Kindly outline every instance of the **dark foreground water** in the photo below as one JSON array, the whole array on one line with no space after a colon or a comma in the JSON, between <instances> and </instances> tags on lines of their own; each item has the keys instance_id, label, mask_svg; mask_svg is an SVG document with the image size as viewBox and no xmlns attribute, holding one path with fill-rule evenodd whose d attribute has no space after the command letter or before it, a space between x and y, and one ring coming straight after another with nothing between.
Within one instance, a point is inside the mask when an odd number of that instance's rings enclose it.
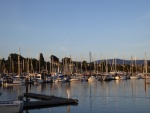
<instances>
[{"instance_id":1,"label":"dark foreground water","mask_svg":"<svg viewBox=\"0 0 150 113\"><path fill-rule=\"evenodd\" d=\"M88 82L77 82L63 83L43 84L33 85L29 86L29 92L42 94L59 96L60 97L67 97L67 89L69 89L71 93L71 98L78 99L80 104L76 105L65 106L55 107L50 107L46 108L34 109L26 111L24 109L23 113L75 113L150 113L150 84L145 85L145 83L143 79L139 79L137 80L116 80L108 82L102 82L98 81L90 83ZM22 95L26 90L26 86L24 85L22 86L18 86L0 87L0 92L3 92L2 96L0 96L0 100L12 100L17 99L18 95Z\"/></svg>"}]
</instances>

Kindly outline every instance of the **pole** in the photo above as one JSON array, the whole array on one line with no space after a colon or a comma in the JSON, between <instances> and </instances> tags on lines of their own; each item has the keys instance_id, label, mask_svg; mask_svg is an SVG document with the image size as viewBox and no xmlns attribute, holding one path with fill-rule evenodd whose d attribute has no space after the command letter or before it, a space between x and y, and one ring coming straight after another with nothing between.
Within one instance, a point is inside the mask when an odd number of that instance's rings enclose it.
<instances>
[{"instance_id":1,"label":"pole","mask_svg":"<svg viewBox=\"0 0 150 113\"><path fill-rule=\"evenodd\" d=\"M28 84L29 80L28 82L28 76L26 79L26 93L28 93Z\"/></svg>"}]
</instances>

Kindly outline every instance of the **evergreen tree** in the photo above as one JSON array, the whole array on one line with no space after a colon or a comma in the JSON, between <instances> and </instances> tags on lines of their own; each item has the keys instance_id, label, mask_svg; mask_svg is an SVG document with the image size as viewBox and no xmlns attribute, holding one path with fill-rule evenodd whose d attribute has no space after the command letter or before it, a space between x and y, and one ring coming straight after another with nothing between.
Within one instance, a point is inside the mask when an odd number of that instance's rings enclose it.
<instances>
[{"instance_id":1,"label":"evergreen tree","mask_svg":"<svg viewBox=\"0 0 150 113\"><path fill-rule=\"evenodd\" d=\"M39 65L40 71L44 69L45 63L44 58L42 53L40 53L39 61Z\"/></svg>"}]
</instances>

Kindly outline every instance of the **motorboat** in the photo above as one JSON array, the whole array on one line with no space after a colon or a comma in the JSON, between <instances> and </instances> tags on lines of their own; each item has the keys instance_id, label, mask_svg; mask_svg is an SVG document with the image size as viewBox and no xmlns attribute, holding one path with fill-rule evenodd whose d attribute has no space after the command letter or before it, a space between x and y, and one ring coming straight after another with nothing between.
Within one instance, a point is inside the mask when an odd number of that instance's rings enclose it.
<instances>
[{"instance_id":1,"label":"motorboat","mask_svg":"<svg viewBox=\"0 0 150 113\"><path fill-rule=\"evenodd\" d=\"M0 112L3 113L18 113L22 111L23 107L23 101L17 100L15 101L0 101Z\"/></svg>"},{"instance_id":2,"label":"motorboat","mask_svg":"<svg viewBox=\"0 0 150 113\"><path fill-rule=\"evenodd\" d=\"M13 76L15 77L10 76L6 76L1 79L3 84L6 85L23 85L24 84L23 79L22 79L18 76Z\"/></svg>"},{"instance_id":3,"label":"motorboat","mask_svg":"<svg viewBox=\"0 0 150 113\"><path fill-rule=\"evenodd\" d=\"M101 73L99 80L102 81L107 81L114 80L114 78L111 74L107 73L103 73L102 75Z\"/></svg>"},{"instance_id":4,"label":"motorboat","mask_svg":"<svg viewBox=\"0 0 150 113\"><path fill-rule=\"evenodd\" d=\"M123 74L119 74L121 75L116 75L115 78L115 80L126 80L127 78L127 76Z\"/></svg>"},{"instance_id":5,"label":"motorboat","mask_svg":"<svg viewBox=\"0 0 150 113\"><path fill-rule=\"evenodd\" d=\"M17 113L22 112L24 103L22 103L24 102L20 100L16 100L14 101L0 101L0 113ZM0 94L2 94L1 92Z\"/></svg>"},{"instance_id":6,"label":"motorboat","mask_svg":"<svg viewBox=\"0 0 150 113\"><path fill-rule=\"evenodd\" d=\"M42 75L41 74L37 74L34 79L33 82L34 80L34 84L43 83L45 81L42 79Z\"/></svg>"},{"instance_id":7,"label":"motorboat","mask_svg":"<svg viewBox=\"0 0 150 113\"><path fill-rule=\"evenodd\" d=\"M96 81L95 75L94 77L93 75L89 77L88 80L90 82Z\"/></svg>"}]
</instances>

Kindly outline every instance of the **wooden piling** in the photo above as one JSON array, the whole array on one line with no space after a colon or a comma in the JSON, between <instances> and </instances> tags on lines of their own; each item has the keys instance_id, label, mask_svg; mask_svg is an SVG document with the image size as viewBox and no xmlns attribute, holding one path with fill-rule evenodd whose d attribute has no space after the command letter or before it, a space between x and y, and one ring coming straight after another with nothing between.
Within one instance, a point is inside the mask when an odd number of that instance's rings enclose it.
<instances>
[{"instance_id":1,"label":"wooden piling","mask_svg":"<svg viewBox=\"0 0 150 113\"><path fill-rule=\"evenodd\" d=\"M26 93L28 93L28 78L26 78Z\"/></svg>"}]
</instances>

